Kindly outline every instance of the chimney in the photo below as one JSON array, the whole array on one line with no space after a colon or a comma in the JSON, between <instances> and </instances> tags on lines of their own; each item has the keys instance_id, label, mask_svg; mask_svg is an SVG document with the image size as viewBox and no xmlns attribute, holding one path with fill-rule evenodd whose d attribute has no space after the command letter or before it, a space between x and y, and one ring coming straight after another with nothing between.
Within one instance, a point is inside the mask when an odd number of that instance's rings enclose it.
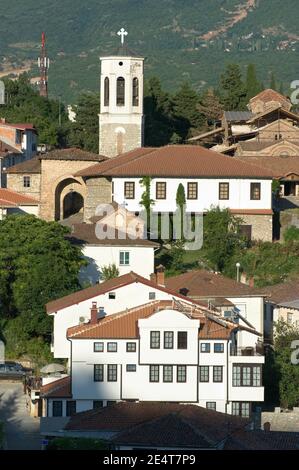
<instances>
[{"instance_id":1,"label":"chimney","mask_svg":"<svg viewBox=\"0 0 299 470\"><path fill-rule=\"evenodd\" d=\"M155 273L151 273L150 276L150 280L154 283L156 283L156 274Z\"/></svg>"},{"instance_id":2,"label":"chimney","mask_svg":"<svg viewBox=\"0 0 299 470\"><path fill-rule=\"evenodd\" d=\"M1 118L1 123L4 124L6 123L6 118Z\"/></svg>"},{"instance_id":3,"label":"chimney","mask_svg":"<svg viewBox=\"0 0 299 470\"><path fill-rule=\"evenodd\" d=\"M98 319L98 313L97 302L92 302L92 306L90 310L91 314L90 319L90 323L92 324L96 324Z\"/></svg>"},{"instance_id":4,"label":"chimney","mask_svg":"<svg viewBox=\"0 0 299 470\"><path fill-rule=\"evenodd\" d=\"M156 270L156 282L158 286L165 286L165 267L163 265L159 265Z\"/></svg>"},{"instance_id":5,"label":"chimney","mask_svg":"<svg viewBox=\"0 0 299 470\"><path fill-rule=\"evenodd\" d=\"M254 286L255 280L254 282L254 277L251 277L249 280L249 287L253 288Z\"/></svg>"}]
</instances>

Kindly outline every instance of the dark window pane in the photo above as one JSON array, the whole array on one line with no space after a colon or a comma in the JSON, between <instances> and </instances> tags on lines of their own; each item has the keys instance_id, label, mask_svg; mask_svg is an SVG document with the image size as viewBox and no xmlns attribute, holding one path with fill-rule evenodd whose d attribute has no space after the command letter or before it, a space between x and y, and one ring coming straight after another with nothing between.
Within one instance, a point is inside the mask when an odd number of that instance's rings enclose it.
<instances>
[{"instance_id":1,"label":"dark window pane","mask_svg":"<svg viewBox=\"0 0 299 470\"><path fill-rule=\"evenodd\" d=\"M153 349L159 349L160 347L160 332L158 331L151 331L150 334L150 348Z\"/></svg>"},{"instance_id":2,"label":"dark window pane","mask_svg":"<svg viewBox=\"0 0 299 470\"><path fill-rule=\"evenodd\" d=\"M117 106L124 106L125 102L125 79L122 77L118 77L117 80Z\"/></svg>"},{"instance_id":3,"label":"dark window pane","mask_svg":"<svg viewBox=\"0 0 299 470\"><path fill-rule=\"evenodd\" d=\"M187 349L187 332L178 332L177 341L178 345L178 349Z\"/></svg>"}]
</instances>

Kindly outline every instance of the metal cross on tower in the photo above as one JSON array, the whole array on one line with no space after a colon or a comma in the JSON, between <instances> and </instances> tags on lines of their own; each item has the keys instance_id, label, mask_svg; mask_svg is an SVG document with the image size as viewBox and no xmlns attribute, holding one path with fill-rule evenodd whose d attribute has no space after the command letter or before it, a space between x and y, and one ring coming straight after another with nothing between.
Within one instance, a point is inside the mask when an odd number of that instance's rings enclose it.
<instances>
[{"instance_id":1,"label":"metal cross on tower","mask_svg":"<svg viewBox=\"0 0 299 470\"><path fill-rule=\"evenodd\" d=\"M119 30L117 34L121 37L121 43L123 46L124 42L125 36L129 35L128 34L127 30L126 32L124 28L121 28L120 31Z\"/></svg>"}]
</instances>

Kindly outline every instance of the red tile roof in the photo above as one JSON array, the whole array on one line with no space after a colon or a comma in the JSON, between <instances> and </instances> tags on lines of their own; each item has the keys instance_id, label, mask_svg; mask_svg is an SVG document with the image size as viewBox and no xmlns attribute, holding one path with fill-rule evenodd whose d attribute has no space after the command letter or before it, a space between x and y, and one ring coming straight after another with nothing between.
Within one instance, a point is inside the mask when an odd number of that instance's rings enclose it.
<instances>
[{"instance_id":1,"label":"red tile roof","mask_svg":"<svg viewBox=\"0 0 299 470\"><path fill-rule=\"evenodd\" d=\"M268 297L268 301L278 304L282 302L287 302L294 301L299 299L299 276L291 280L287 281L281 283L266 287L264 289Z\"/></svg>"},{"instance_id":2,"label":"red tile roof","mask_svg":"<svg viewBox=\"0 0 299 470\"><path fill-rule=\"evenodd\" d=\"M154 445L167 442L175 447L179 446L179 437L187 446L188 444L183 435L185 431L192 440L192 444L196 445L195 438L197 435L197 443L202 446L208 443L213 446L228 437L228 433L242 429L249 424L247 419L214 411L196 405L165 402L143 402L135 403L121 402L108 407L79 413L71 417L65 427L66 431L85 431L120 432L112 441L120 443L126 441L126 435L129 443L148 443L150 439ZM180 433L180 423L182 427Z\"/></svg>"},{"instance_id":3,"label":"red tile roof","mask_svg":"<svg viewBox=\"0 0 299 470\"><path fill-rule=\"evenodd\" d=\"M259 100L264 102L266 103L270 101L279 101L277 102L285 101L290 102L286 97L276 91L272 89L266 89L261 92L252 98L251 97L250 102L254 102Z\"/></svg>"},{"instance_id":4,"label":"red tile roof","mask_svg":"<svg viewBox=\"0 0 299 470\"><path fill-rule=\"evenodd\" d=\"M27 205L38 205L39 203L37 200L33 198L16 192L5 188L0 188L0 206L3 207L15 207Z\"/></svg>"},{"instance_id":5,"label":"red tile roof","mask_svg":"<svg viewBox=\"0 0 299 470\"><path fill-rule=\"evenodd\" d=\"M237 157L239 161L245 162L249 164L255 165L265 169L270 169L274 174L276 179L280 179L285 177L290 174L294 174L299 176L299 155L297 156L290 156L286 157L274 156L257 156Z\"/></svg>"},{"instance_id":6,"label":"red tile roof","mask_svg":"<svg viewBox=\"0 0 299 470\"><path fill-rule=\"evenodd\" d=\"M73 148L60 149L52 150L52 151L42 155L39 158L42 160L62 160L83 161L88 161L92 162L93 161L98 162L107 161L108 157L73 147Z\"/></svg>"},{"instance_id":7,"label":"red tile roof","mask_svg":"<svg viewBox=\"0 0 299 470\"><path fill-rule=\"evenodd\" d=\"M98 338L130 339L139 337L138 320L147 318L159 311L167 309L176 310L185 314L190 318L200 320L200 324L198 336L203 339L229 339L233 331L239 329L248 331L260 336L255 330L243 327L227 319L222 318L219 314L209 311L206 307L198 305L166 300L162 301L155 301L114 314L105 317L101 319L95 324L89 323L72 327L67 330L67 337L75 339L100 339Z\"/></svg>"},{"instance_id":8,"label":"red tile roof","mask_svg":"<svg viewBox=\"0 0 299 470\"><path fill-rule=\"evenodd\" d=\"M118 277L73 293L56 300L50 302L46 304L46 310L48 314L56 312L62 309L106 293L111 291L133 283L140 283L151 287L187 300L185 297L172 291L162 286L158 286L155 282L149 280L131 271L131 272Z\"/></svg>"},{"instance_id":9,"label":"red tile roof","mask_svg":"<svg viewBox=\"0 0 299 470\"><path fill-rule=\"evenodd\" d=\"M68 376L50 383L41 387L40 392L41 392L41 396L47 398L59 398L72 397L71 390L71 378Z\"/></svg>"},{"instance_id":10,"label":"red tile roof","mask_svg":"<svg viewBox=\"0 0 299 470\"><path fill-rule=\"evenodd\" d=\"M90 176L141 177L145 175L153 177L168 177L231 178L263 178L270 179L274 176L270 170L266 170L238 161L238 160L199 146L185 145L170 145L165 147L155 148L141 148L113 158L108 161L98 164L76 173L76 176Z\"/></svg>"},{"instance_id":11,"label":"red tile roof","mask_svg":"<svg viewBox=\"0 0 299 470\"><path fill-rule=\"evenodd\" d=\"M261 296L266 295L260 290L251 287L247 285L234 280L225 276L204 270L194 270L175 276L167 278L165 280L166 287L178 293L185 293L188 297L195 298L240 297Z\"/></svg>"},{"instance_id":12,"label":"red tile roof","mask_svg":"<svg viewBox=\"0 0 299 470\"><path fill-rule=\"evenodd\" d=\"M11 127L16 129L25 130L32 130L36 132L36 130L33 124L31 123L18 123L14 124L6 122L0 122L0 126L4 126Z\"/></svg>"},{"instance_id":13,"label":"red tile roof","mask_svg":"<svg viewBox=\"0 0 299 470\"><path fill-rule=\"evenodd\" d=\"M12 174L40 174L41 172L41 163L39 157L35 157L31 159L17 164L9 168L5 171L5 173Z\"/></svg>"}]
</instances>

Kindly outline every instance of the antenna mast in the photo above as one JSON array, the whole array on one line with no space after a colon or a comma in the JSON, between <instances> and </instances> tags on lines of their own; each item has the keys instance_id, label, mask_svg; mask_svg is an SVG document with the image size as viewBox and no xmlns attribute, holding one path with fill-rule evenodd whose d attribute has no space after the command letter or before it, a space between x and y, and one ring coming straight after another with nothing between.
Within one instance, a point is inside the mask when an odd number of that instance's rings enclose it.
<instances>
[{"instance_id":1,"label":"antenna mast","mask_svg":"<svg viewBox=\"0 0 299 470\"><path fill-rule=\"evenodd\" d=\"M40 96L47 97L48 97L48 74L49 64L50 62L48 56L47 58L46 49L46 41L45 34L43 31L42 36L42 43L41 54L39 58L38 59L38 65L40 72L39 88Z\"/></svg>"}]
</instances>

